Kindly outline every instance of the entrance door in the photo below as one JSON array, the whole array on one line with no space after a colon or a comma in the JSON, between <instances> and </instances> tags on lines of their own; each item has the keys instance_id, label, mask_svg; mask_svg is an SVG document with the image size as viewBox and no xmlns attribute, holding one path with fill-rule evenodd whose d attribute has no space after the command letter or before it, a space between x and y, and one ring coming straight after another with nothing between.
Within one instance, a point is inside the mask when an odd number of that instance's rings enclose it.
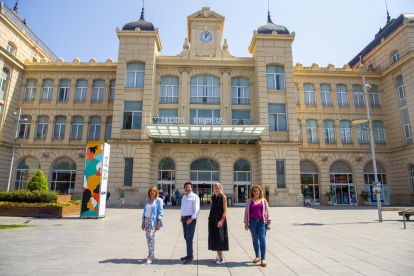
<instances>
[{"instance_id":1,"label":"entrance door","mask_svg":"<svg viewBox=\"0 0 414 276\"><path fill-rule=\"evenodd\" d=\"M200 205L206 205L210 204L210 199L212 195L212 193L213 185L211 184L202 183L198 184L194 184L193 191L195 194L199 196L200 200Z\"/></svg>"},{"instance_id":2,"label":"entrance door","mask_svg":"<svg viewBox=\"0 0 414 276\"><path fill-rule=\"evenodd\" d=\"M246 203L249 198L250 191L251 187L251 184L235 184L234 187L234 206L246 206Z\"/></svg>"},{"instance_id":3,"label":"entrance door","mask_svg":"<svg viewBox=\"0 0 414 276\"><path fill-rule=\"evenodd\" d=\"M332 185L332 189L334 192L335 193L334 198L334 204L337 205L349 205L350 203L350 189L348 185Z\"/></svg>"},{"instance_id":4,"label":"entrance door","mask_svg":"<svg viewBox=\"0 0 414 276\"><path fill-rule=\"evenodd\" d=\"M172 200L175 200L174 194L175 190L175 182L173 181L158 181L158 187L161 187L165 196L164 199L164 203L165 201L167 205L172 205ZM159 196L161 197L162 195L160 194Z\"/></svg>"}]
</instances>

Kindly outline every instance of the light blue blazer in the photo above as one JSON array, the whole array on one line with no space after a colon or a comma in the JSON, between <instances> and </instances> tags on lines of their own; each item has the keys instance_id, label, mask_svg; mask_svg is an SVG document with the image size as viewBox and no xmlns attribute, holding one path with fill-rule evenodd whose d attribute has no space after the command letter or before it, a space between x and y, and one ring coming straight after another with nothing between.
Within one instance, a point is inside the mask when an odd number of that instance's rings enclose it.
<instances>
[{"instance_id":1,"label":"light blue blazer","mask_svg":"<svg viewBox=\"0 0 414 276\"><path fill-rule=\"evenodd\" d=\"M163 215L163 203L162 199L158 197L153 203L151 209L151 227L154 228L156 227L158 219L161 219L160 227L164 226L163 225L162 221ZM145 203L145 204L142 216L142 225L144 228L145 222L144 224L145 216L145 210L148 203L150 199L147 199Z\"/></svg>"}]
</instances>

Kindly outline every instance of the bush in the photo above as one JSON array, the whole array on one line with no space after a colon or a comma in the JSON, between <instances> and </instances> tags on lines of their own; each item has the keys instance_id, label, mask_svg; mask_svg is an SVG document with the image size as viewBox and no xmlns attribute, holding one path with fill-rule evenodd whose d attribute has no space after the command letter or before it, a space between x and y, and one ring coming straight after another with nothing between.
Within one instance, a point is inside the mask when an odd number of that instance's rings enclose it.
<instances>
[{"instance_id":1,"label":"bush","mask_svg":"<svg viewBox=\"0 0 414 276\"><path fill-rule=\"evenodd\" d=\"M18 190L20 191L6 192L0 192L0 201L9 202L18 202L35 203L44 202L49 203L56 202L58 198L58 193L46 191L33 191L33 192L25 190Z\"/></svg>"},{"instance_id":2,"label":"bush","mask_svg":"<svg viewBox=\"0 0 414 276\"><path fill-rule=\"evenodd\" d=\"M44 175L42 171L39 169L33 177L32 177L27 186L27 188L29 191L33 191L37 190L42 191L48 191L48 184L47 180Z\"/></svg>"},{"instance_id":3,"label":"bush","mask_svg":"<svg viewBox=\"0 0 414 276\"><path fill-rule=\"evenodd\" d=\"M40 203L36 203L16 202L4 202L0 201L0 206L15 206L34 207L56 207L73 206L77 206L81 204L81 202L79 201L63 202L55 203L57 202L51 203L46 203L42 202Z\"/></svg>"}]
</instances>

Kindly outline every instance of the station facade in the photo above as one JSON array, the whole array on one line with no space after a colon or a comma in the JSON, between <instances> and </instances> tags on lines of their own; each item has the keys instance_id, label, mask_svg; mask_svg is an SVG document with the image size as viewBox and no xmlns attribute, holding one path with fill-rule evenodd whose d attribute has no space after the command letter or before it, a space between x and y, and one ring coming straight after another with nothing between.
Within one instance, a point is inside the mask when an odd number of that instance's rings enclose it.
<instances>
[{"instance_id":1,"label":"station facade","mask_svg":"<svg viewBox=\"0 0 414 276\"><path fill-rule=\"evenodd\" d=\"M0 188L6 191L11 173L10 190L23 189L37 169L41 168L48 179L51 189L70 194L79 199L84 185L85 148L87 141L105 141L111 145L108 187L111 193L110 204L115 203L121 190L126 190L126 205L143 205L150 186L160 186L171 195L177 188L183 193L183 183L190 180L195 184L195 192L207 201L212 192L212 184L220 182L235 205L245 205L251 185L258 184L267 192L271 206L327 205L326 191L334 191L333 205L362 205L361 191L371 192L370 204L376 204L376 197L372 194L373 170L367 125L356 125L351 121L366 117L366 104L371 111L379 180L383 183L381 197L384 204L413 204L414 186L414 149L410 123L414 115L414 14L402 14L396 19L389 19L386 25L362 51L363 66L358 63L358 55L340 69L330 64L326 67L293 65L292 49L295 33L282 26L274 24L268 14L267 23L254 31L249 49L251 58L233 57L223 36L224 17L205 7L188 17L188 37L184 41L182 52L175 56L161 56L162 44L158 29L144 18L144 10L139 19L116 29L119 45L118 61L97 62L94 58L85 63L77 59L66 63L43 44L35 43L37 37L19 16L16 7L12 10L2 3L0 17L0 67L2 71L0 102L0 129L2 136L0 168ZM368 104L357 94L363 91L362 75L370 85ZM20 123L12 113L21 109ZM12 170L11 163L14 142L16 146Z\"/></svg>"}]
</instances>

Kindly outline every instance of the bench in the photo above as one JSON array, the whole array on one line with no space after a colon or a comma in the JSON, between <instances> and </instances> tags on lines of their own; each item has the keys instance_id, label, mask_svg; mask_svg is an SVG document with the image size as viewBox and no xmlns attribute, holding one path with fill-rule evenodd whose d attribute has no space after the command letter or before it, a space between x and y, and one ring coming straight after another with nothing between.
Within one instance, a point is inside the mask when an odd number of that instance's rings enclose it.
<instances>
[{"instance_id":1,"label":"bench","mask_svg":"<svg viewBox=\"0 0 414 276\"><path fill-rule=\"evenodd\" d=\"M409 216L414 216L414 211L407 211L406 210L405 215L406 220L411 220L409 218L411 217ZM403 216L404 211L400 211L398 212L399 216Z\"/></svg>"}]
</instances>

